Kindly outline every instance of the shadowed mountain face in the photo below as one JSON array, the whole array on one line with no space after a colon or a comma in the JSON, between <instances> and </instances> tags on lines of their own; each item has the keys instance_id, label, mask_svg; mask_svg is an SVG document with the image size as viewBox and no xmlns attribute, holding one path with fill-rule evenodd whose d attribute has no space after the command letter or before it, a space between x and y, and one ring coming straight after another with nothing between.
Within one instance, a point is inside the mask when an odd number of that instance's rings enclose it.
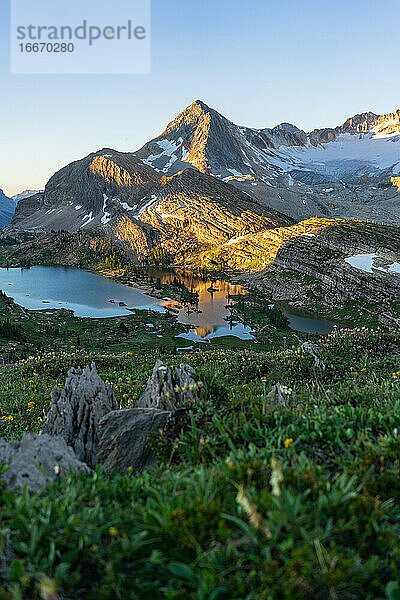
<instances>
[{"instance_id":1,"label":"shadowed mountain face","mask_svg":"<svg viewBox=\"0 0 400 600\"><path fill-rule=\"evenodd\" d=\"M0 228L4 227L10 223L12 219L16 207L16 203L13 199L8 197L4 193L0 188Z\"/></svg>"},{"instance_id":2,"label":"shadowed mountain face","mask_svg":"<svg viewBox=\"0 0 400 600\"><path fill-rule=\"evenodd\" d=\"M108 202L123 205L126 201L131 206L140 202L159 179L159 175L132 154L127 154L108 149L104 149L68 165L56 173L47 183L44 191L19 202L12 225L25 229L37 229L47 231L54 229L64 229L70 231L107 224L109 217L105 209Z\"/></svg>"},{"instance_id":3,"label":"shadowed mountain face","mask_svg":"<svg viewBox=\"0 0 400 600\"><path fill-rule=\"evenodd\" d=\"M182 161L192 165L202 172L211 174L222 179L240 177L234 173L239 173L250 181L254 180L255 154L261 150L273 150L281 145L303 147L307 142L306 134L292 125L285 123L273 129L256 130L235 125L223 116L200 101L196 101L171 122L161 136L150 142L137 152L137 156L154 168L168 174L182 170Z\"/></svg>"}]
</instances>

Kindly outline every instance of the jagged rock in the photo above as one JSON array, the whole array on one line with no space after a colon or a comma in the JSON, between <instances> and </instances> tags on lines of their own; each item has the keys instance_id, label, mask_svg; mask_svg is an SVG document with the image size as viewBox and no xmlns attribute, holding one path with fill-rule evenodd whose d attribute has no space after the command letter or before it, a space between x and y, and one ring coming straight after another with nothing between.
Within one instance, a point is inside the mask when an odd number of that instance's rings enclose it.
<instances>
[{"instance_id":1,"label":"jagged rock","mask_svg":"<svg viewBox=\"0 0 400 600\"><path fill-rule=\"evenodd\" d=\"M325 365L323 361L318 357L317 353L319 349L318 345L310 343L311 342L304 342L301 346L300 348L305 352L311 355L314 359L314 366L315 368L319 368L323 371L325 371Z\"/></svg>"},{"instance_id":2,"label":"jagged rock","mask_svg":"<svg viewBox=\"0 0 400 600\"><path fill-rule=\"evenodd\" d=\"M161 430L175 437L187 417L187 410L176 408L184 402L194 402L198 400L200 387L193 378L194 369L186 364L182 364L173 371L158 359L148 380L146 390L133 409L122 410L110 412L101 419L98 425L98 451L96 457L96 463L101 463L106 472L125 471L129 466L137 473L156 464L156 459L148 443L150 434L154 431Z\"/></svg>"},{"instance_id":3,"label":"jagged rock","mask_svg":"<svg viewBox=\"0 0 400 600\"><path fill-rule=\"evenodd\" d=\"M70 369L63 391L57 387L53 390L51 406L43 432L46 434L59 435L75 450L77 457L92 467L96 464L102 464L106 472L118 470L123 471L130 467L139 472L155 463L156 459L148 443L149 435L155 430L169 431L173 437L177 433L188 414L185 408L176 410L176 406L184 402L194 402L198 401L200 386L193 379L194 370L188 365L182 364L173 371L158 360L143 395L134 409L119 410L113 392L98 375L94 364L83 369Z\"/></svg>"},{"instance_id":4,"label":"jagged rock","mask_svg":"<svg viewBox=\"0 0 400 600\"><path fill-rule=\"evenodd\" d=\"M30 491L39 492L44 486L71 470L80 473L85 473L90 471L87 465L78 460L72 448L68 447L64 439L47 435L36 435L26 433L20 442L16 441L8 442L0 438L0 464L4 463L9 467L8 471L1 476L9 489L27 486Z\"/></svg>"},{"instance_id":5,"label":"jagged rock","mask_svg":"<svg viewBox=\"0 0 400 600\"><path fill-rule=\"evenodd\" d=\"M101 464L106 472L118 471L123 472L130 467L136 472L140 473L145 469L155 465L156 459L154 454L148 443L150 434L154 431L165 430L174 425L181 419L186 411L167 411L150 408L134 408L125 410L113 411L102 418L99 424L98 435L99 442L96 462Z\"/></svg>"},{"instance_id":6,"label":"jagged rock","mask_svg":"<svg viewBox=\"0 0 400 600\"><path fill-rule=\"evenodd\" d=\"M154 408L162 410L172 410L184 401L194 402L198 401L199 387L193 378L194 373L194 369L186 364L181 364L179 368L176 367L174 373L170 368L166 366L158 359L153 370L152 374L148 380L145 391L134 407L139 408Z\"/></svg>"},{"instance_id":7,"label":"jagged rock","mask_svg":"<svg viewBox=\"0 0 400 600\"><path fill-rule=\"evenodd\" d=\"M96 367L93 362L91 367L87 366L84 370L72 368L69 372L63 390L56 386L51 395L51 405L44 428L43 433L61 436L74 450L78 459L84 461L90 466L94 466L94 458L97 452L97 427L101 418L111 411L118 409L118 405L113 392L110 387L106 385L97 373Z\"/></svg>"},{"instance_id":8,"label":"jagged rock","mask_svg":"<svg viewBox=\"0 0 400 600\"><path fill-rule=\"evenodd\" d=\"M288 408L293 405L296 395L292 390L282 385L279 382L274 385L269 393L266 397L266 404L271 408L280 407L284 408Z\"/></svg>"}]
</instances>

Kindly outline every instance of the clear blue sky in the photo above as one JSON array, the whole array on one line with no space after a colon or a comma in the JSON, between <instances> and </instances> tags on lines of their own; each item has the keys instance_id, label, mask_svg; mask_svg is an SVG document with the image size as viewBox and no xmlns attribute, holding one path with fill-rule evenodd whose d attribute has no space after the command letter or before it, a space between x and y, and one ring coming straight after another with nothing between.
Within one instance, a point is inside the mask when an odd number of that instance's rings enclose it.
<instances>
[{"instance_id":1,"label":"clear blue sky","mask_svg":"<svg viewBox=\"0 0 400 600\"><path fill-rule=\"evenodd\" d=\"M152 0L152 73L148 75L9 75L9 0L0 0L0 188L10 195L27 188L41 188L55 171L69 162L105 146L131 152L162 131L167 123L196 98L200 98L235 122L254 127L269 127L283 121L289 121L306 130L322 126L335 126L357 112L371 110L379 113L391 111L400 105L400 79L398 74L400 5L399 0L215 0Z\"/></svg>"}]
</instances>

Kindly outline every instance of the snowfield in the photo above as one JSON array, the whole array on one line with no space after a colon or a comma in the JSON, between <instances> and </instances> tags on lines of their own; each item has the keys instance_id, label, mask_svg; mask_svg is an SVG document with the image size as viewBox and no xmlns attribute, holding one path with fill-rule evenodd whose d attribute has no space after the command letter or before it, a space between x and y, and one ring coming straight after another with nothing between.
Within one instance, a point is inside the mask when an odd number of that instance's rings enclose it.
<instances>
[{"instance_id":1,"label":"snowfield","mask_svg":"<svg viewBox=\"0 0 400 600\"><path fill-rule=\"evenodd\" d=\"M391 135L367 134L353 135L348 133L339 135L335 141L313 147L310 143L304 147L280 147L280 153L295 164L301 170L309 170L338 180L347 175L358 173L363 173L367 175L374 175L380 171L389 169L394 174L400 173L400 134ZM283 161L282 167L285 170L290 169L290 165Z\"/></svg>"},{"instance_id":2,"label":"snowfield","mask_svg":"<svg viewBox=\"0 0 400 600\"><path fill-rule=\"evenodd\" d=\"M392 261L391 260L376 254L359 254L351 256L345 259L345 262L349 264L354 268L361 270L367 273L372 273L376 270L383 272L397 275L400 274L400 263ZM391 261L388 265L382 266L375 266L374 261L377 259Z\"/></svg>"},{"instance_id":3,"label":"snowfield","mask_svg":"<svg viewBox=\"0 0 400 600\"><path fill-rule=\"evenodd\" d=\"M173 164L179 160L181 161L185 161L188 155L188 153L183 144L183 138L179 138L176 142L168 139L160 140L156 142L162 151L157 155L150 155L147 159L143 159L142 162L150 166L157 171L167 173ZM164 159L167 161L162 168L155 167L155 163ZM181 150L181 159L176 154L177 150Z\"/></svg>"}]
</instances>

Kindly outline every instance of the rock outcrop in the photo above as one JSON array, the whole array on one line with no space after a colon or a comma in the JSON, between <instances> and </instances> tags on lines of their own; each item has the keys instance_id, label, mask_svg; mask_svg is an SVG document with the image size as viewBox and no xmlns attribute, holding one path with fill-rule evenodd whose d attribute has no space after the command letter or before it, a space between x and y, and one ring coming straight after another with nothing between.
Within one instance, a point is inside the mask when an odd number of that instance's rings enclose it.
<instances>
[{"instance_id":1,"label":"rock outcrop","mask_svg":"<svg viewBox=\"0 0 400 600\"><path fill-rule=\"evenodd\" d=\"M95 462L101 464L106 472L119 471L123 472L130 467L136 472L141 472L145 469L156 464L156 458L149 444L149 436L155 431L171 432L174 436L186 421L187 411L183 408L178 408L184 404L195 404L199 398L200 387L193 378L194 371L188 364L182 364L173 370L157 360L144 392L136 404L135 408L110 412L101 419L98 425L98 451Z\"/></svg>"},{"instance_id":2,"label":"rock outcrop","mask_svg":"<svg viewBox=\"0 0 400 600\"><path fill-rule=\"evenodd\" d=\"M188 414L186 408L179 408L179 404L197 402L200 388L193 378L194 371L188 364L182 364L173 371L157 361L144 393L139 402L140 407L119 411L113 392L99 376L94 363L82 370L73 368L69 371L64 389L56 387L51 394L51 405L43 431L40 435L25 434L21 441L9 442L0 439L0 464L8 465L9 469L2 477L9 489L26 486L32 491L38 492L42 487L71 470L80 473L90 472L90 468L100 463L106 472L125 471L129 466L137 473L156 464L156 458L149 444L149 438L152 433L161 430L175 437L183 424L187 422Z\"/></svg>"},{"instance_id":3,"label":"rock outcrop","mask_svg":"<svg viewBox=\"0 0 400 600\"><path fill-rule=\"evenodd\" d=\"M73 448L78 459L83 461L92 467L94 463L94 458L97 452L97 427L101 418L118 407L114 394L110 387L106 385L97 373L96 367L94 363L87 367L83 370L73 368L69 371L64 389L61 390L57 385L51 395L51 406L43 429L43 433L60 436Z\"/></svg>"},{"instance_id":4,"label":"rock outcrop","mask_svg":"<svg viewBox=\"0 0 400 600\"><path fill-rule=\"evenodd\" d=\"M400 295L400 274L383 267L369 270L354 267L348 260L358 255L375 255L390 264L399 262L400 250L400 228L355 221L333 223L328 227L287 240L278 250L273 265L269 268L246 278L247 285L261 289L271 295L275 301L289 302L295 306L322 314L326 311L340 310L346 302L357 302L366 310L370 304L379 306L379 312L375 308L373 316L388 325L394 325L398 316L394 303Z\"/></svg>"},{"instance_id":5,"label":"rock outcrop","mask_svg":"<svg viewBox=\"0 0 400 600\"><path fill-rule=\"evenodd\" d=\"M6 484L8 489L22 488L26 485L32 492L39 492L44 486L71 471L82 473L86 473L90 471L87 465L78 459L72 450L61 437L50 436L45 434L39 435L25 434L21 441L14 441L10 442L0 439L0 464L8 465L8 470L0 477Z\"/></svg>"},{"instance_id":6,"label":"rock outcrop","mask_svg":"<svg viewBox=\"0 0 400 600\"><path fill-rule=\"evenodd\" d=\"M313 357L314 361L314 366L316 369L320 369L324 372L326 367L322 359L318 356L317 351L318 353L319 349L318 345L308 342L304 342L300 347L300 348L304 353L309 354Z\"/></svg>"},{"instance_id":7,"label":"rock outcrop","mask_svg":"<svg viewBox=\"0 0 400 600\"><path fill-rule=\"evenodd\" d=\"M265 401L267 406L271 409L276 408L282 408L286 409L292 407L296 397L296 394L290 389L285 386L282 386L279 382L274 385L269 393L266 397Z\"/></svg>"},{"instance_id":8,"label":"rock outcrop","mask_svg":"<svg viewBox=\"0 0 400 600\"><path fill-rule=\"evenodd\" d=\"M135 408L111 412L100 421L98 430L99 446L96 462L102 465L103 469L107 472L119 471L124 472L130 467L137 473L156 464L156 458L149 445L149 437L153 431L164 430L172 417L173 413L169 411L147 408L138 409Z\"/></svg>"},{"instance_id":9,"label":"rock outcrop","mask_svg":"<svg viewBox=\"0 0 400 600\"><path fill-rule=\"evenodd\" d=\"M162 361L157 360L151 376L149 377L145 391L141 397L136 403L135 408L150 408L162 410L173 410L185 401L187 402L194 403L198 400L199 390L198 386L193 377L194 373L194 369L186 364L182 364L173 371L170 368L163 365Z\"/></svg>"},{"instance_id":10,"label":"rock outcrop","mask_svg":"<svg viewBox=\"0 0 400 600\"><path fill-rule=\"evenodd\" d=\"M130 467L136 472L140 472L156 463L155 455L149 445L149 437L153 431L165 431L174 437L187 419L187 410L179 406L196 403L199 399L200 385L193 379L194 371L188 364L182 364L173 370L166 366L158 359L145 389L135 408L119 411L113 392L98 375L94 364L84 369L70 369L64 389L56 387L52 394L51 405L43 431L46 434L60 436L75 452L77 457L91 467L101 464L106 472L123 471Z\"/></svg>"}]
</instances>

